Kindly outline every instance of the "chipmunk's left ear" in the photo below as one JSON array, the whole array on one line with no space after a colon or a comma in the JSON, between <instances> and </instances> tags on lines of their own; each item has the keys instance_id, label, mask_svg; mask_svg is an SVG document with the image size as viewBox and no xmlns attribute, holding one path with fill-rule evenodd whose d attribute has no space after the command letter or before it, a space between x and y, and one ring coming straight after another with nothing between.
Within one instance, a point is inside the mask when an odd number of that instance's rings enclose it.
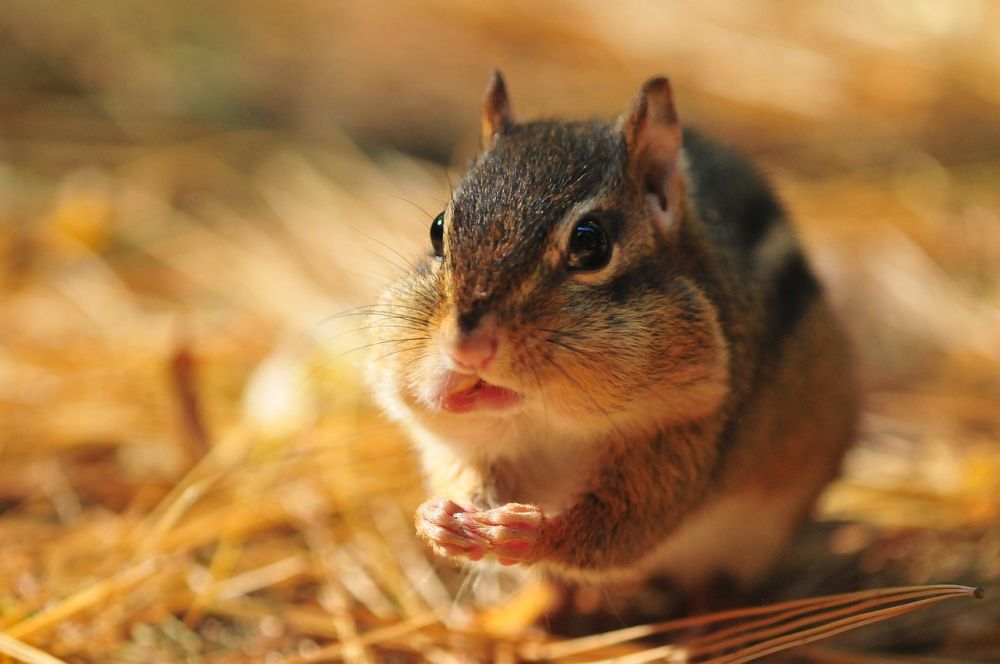
<instances>
[{"instance_id":1,"label":"chipmunk's left ear","mask_svg":"<svg viewBox=\"0 0 1000 664\"><path fill-rule=\"evenodd\" d=\"M484 145L488 145L493 138L507 129L514 124L513 115L504 80L499 70L494 68L493 73L484 98L482 114L482 140Z\"/></svg>"},{"instance_id":2,"label":"chipmunk's left ear","mask_svg":"<svg viewBox=\"0 0 1000 664\"><path fill-rule=\"evenodd\" d=\"M682 132L675 109L669 80L663 77L649 79L642 87L629 113L621 119L620 124L629 155L629 161L635 173L654 205L655 211L664 216L664 221L672 224L680 218L684 192L683 181L679 160L682 144Z\"/></svg>"}]
</instances>

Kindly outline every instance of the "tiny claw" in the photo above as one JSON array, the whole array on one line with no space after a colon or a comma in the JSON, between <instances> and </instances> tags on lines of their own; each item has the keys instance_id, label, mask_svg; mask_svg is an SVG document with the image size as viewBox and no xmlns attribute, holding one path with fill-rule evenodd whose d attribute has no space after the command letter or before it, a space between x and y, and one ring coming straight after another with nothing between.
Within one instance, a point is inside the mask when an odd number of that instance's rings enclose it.
<instances>
[{"instance_id":1,"label":"tiny claw","mask_svg":"<svg viewBox=\"0 0 1000 664\"><path fill-rule=\"evenodd\" d=\"M471 511L453 515L457 520L463 523L476 524L480 526L501 526L527 528L537 528L545 517L538 506L509 503L503 506L483 511Z\"/></svg>"},{"instance_id":2,"label":"tiny claw","mask_svg":"<svg viewBox=\"0 0 1000 664\"><path fill-rule=\"evenodd\" d=\"M418 509L418 514L424 519L435 523L448 522L453 515L465 512L467 510L451 500L445 499L435 499L423 503Z\"/></svg>"},{"instance_id":3,"label":"tiny claw","mask_svg":"<svg viewBox=\"0 0 1000 664\"><path fill-rule=\"evenodd\" d=\"M477 538L486 549L496 554L501 564L510 565L528 560L533 551L535 542L544 520L543 512L536 506L511 503L490 510L458 513L452 517L462 530L470 539Z\"/></svg>"},{"instance_id":4,"label":"tiny claw","mask_svg":"<svg viewBox=\"0 0 1000 664\"><path fill-rule=\"evenodd\" d=\"M480 559L488 549L490 543L474 530L465 527L455 519L464 513L464 508L450 500L444 499L435 499L423 503L417 510L416 526L418 534L428 542L436 553L443 557L464 557L474 561Z\"/></svg>"}]
</instances>

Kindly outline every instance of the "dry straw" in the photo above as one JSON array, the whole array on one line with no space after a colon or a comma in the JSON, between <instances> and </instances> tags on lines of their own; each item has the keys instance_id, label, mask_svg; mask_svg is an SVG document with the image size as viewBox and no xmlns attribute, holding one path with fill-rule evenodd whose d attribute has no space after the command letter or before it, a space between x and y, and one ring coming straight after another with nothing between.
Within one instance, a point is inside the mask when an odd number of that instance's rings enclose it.
<instances>
[{"instance_id":1,"label":"dry straw","mask_svg":"<svg viewBox=\"0 0 1000 664\"><path fill-rule=\"evenodd\" d=\"M995 125L997 94L997 4L972 3L834 3L637 3L637 20L625 20L617 3L483 5L398 0L382 3L220 3L209 13L196 3L159 3L155 18L120 3L0 3L0 89L0 593L0 655L31 664L103 662L649 661L740 662L889 619L795 656L817 662L909 662L906 651L971 662L1000 659L1000 608L996 601L931 605L975 595L973 588L931 582L983 583L992 598L1000 572L1000 271L1000 196ZM856 343L867 399L862 438L839 481L824 495L817 524L787 555L767 592L771 605L562 639L544 628L553 589L528 585L514 598L486 608L465 605L471 581L432 561L413 536L410 518L424 491L403 437L367 405L358 366L365 342L357 311L426 247L427 226L459 176L434 163L375 146L398 145L443 154L475 133L477 99L489 68L500 61L523 112L614 112L642 79L663 70L676 82L682 115L762 157ZM844 589L903 586L842 595ZM340 128L367 142L361 149Z\"/></svg>"}]
</instances>

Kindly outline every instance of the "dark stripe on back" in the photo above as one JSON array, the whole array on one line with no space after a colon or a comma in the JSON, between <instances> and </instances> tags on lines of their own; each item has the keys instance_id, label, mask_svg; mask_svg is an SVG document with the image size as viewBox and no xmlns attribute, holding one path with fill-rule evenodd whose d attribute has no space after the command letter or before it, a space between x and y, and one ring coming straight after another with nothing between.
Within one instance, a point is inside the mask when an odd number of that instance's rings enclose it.
<instances>
[{"instance_id":1,"label":"dark stripe on back","mask_svg":"<svg viewBox=\"0 0 1000 664\"><path fill-rule=\"evenodd\" d=\"M765 235L770 228L781 218L783 212L772 192L764 187L753 191L750 196L737 229L739 245L747 252L752 251Z\"/></svg>"},{"instance_id":2,"label":"dark stripe on back","mask_svg":"<svg viewBox=\"0 0 1000 664\"><path fill-rule=\"evenodd\" d=\"M752 165L726 146L720 145L692 130L686 130L684 134L684 149L690 162L690 173L694 186L693 194L704 221L718 244L731 247L740 257L751 258L754 250L772 227L780 223L784 214L780 203L768 184Z\"/></svg>"},{"instance_id":3,"label":"dark stripe on back","mask_svg":"<svg viewBox=\"0 0 1000 664\"><path fill-rule=\"evenodd\" d=\"M788 257L782 267L774 275L772 294L769 301L767 334L766 343L776 343L794 330L811 303L821 293L821 286L810 270L805 258L801 253L797 252Z\"/></svg>"}]
</instances>

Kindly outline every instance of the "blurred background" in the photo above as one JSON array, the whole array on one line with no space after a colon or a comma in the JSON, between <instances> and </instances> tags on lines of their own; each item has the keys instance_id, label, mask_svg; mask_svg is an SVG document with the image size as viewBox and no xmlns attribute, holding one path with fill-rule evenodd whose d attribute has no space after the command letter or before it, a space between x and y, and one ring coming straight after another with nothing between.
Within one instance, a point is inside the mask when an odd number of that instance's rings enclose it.
<instances>
[{"instance_id":1,"label":"blurred background","mask_svg":"<svg viewBox=\"0 0 1000 664\"><path fill-rule=\"evenodd\" d=\"M363 392L358 318L335 315L371 302L409 256L425 251L427 227L478 144L480 99L493 65L503 69L518 117L615 115L627 107L641 82L656 73L671 76L682 120L740 148L770 173L856 342L866 396L863 439L848 461L844 478L825 494L817 523L776 576L774 598L807 596L881 585L954 582L985 586L995 599L918 614L797 655L801 661L864 662L997 661L1000 650L1000 268L1000 4L983 0L782 2L428 2L101 1L65 3L6 0L0 4L0 634L72 662L238 662L511 659L549 600L539 587L496 610L458 612L449 571L435 569L411 536L410 511L423 494L402 436L373 410Z\"/></svg>"}]
</instances>

